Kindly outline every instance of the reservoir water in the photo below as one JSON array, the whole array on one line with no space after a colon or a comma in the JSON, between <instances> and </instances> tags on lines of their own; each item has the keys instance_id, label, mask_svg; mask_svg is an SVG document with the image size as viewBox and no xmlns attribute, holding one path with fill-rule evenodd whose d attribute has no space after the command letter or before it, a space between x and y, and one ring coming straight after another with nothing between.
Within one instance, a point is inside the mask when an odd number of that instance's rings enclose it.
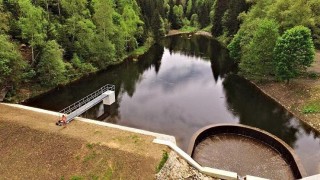
<instances>
[{"instance_id":1,"label":"reservoir water","mask_svg":"<svg viewBox=\"0 0 320 180\"><path fill-rule=\"evenodd\" d=\"M88 111L82 116L108 122L171 135L175 136L178 144L182 149L186 150L191 137L196 131L205 126L217 123L238 123L259 128L269 132L283 140L295 150L306 170L309 175L320 173L320 135L294 117L277 103L262 93L248 81L232 73L236 70L235 65L228 55L227 50L214 40L199 36L194 36L181 35L167 38L157 45L153 46L150 50L137 61L128 60L119 65L111 67L102 72L86 77L78 81L27 101L23 104L50 110L58 111L87 95L106 84L116 84L116 103L110 107L99 104Z\"/></svg>"}]
</instances>

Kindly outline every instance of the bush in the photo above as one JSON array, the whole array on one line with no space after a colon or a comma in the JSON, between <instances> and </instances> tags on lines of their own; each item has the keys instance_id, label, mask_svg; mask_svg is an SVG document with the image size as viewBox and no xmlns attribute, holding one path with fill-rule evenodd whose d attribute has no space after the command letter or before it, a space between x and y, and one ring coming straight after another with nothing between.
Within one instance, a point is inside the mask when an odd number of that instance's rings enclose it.
<instances>
[{"instance_id":1,"label":"bush","mask_svg":"<svg viewBox=\"0 0 320 180\"><path fill-rule=\"evenodd\" d=\"M310 29L303 26L297 26L288 30L278 39L274 50L275 58L274 57L276 68L276 76L281 80L287 80L288 83L290 79L297 77L300 74L305 71L308 66L309 68L314 60L315 54L315 48L312 40L311 33Z\"/></svg>"},{"instance_id":2,"label":"bush","mask_svg":"<svg viewBox=\"0 0 320 180\"><path fill-rule=\"evenodd\" d=\"M82 62L78 56L76 55L78 54L74 54L73 58L72 58L71 62L73 65L76 71L82 75L87 75L93 72L97 71L97 67L96 69L91 63L86 63Z\"/></svg>"}]
</instances>

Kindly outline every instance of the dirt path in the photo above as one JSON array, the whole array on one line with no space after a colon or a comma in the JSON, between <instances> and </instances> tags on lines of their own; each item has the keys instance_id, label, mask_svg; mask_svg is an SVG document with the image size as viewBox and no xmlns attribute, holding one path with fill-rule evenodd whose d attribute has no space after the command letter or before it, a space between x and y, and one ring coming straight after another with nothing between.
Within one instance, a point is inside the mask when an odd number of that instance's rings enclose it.
<instances>
[{"instance_id":1,"label":"dirt path","mask_svg":"<svg viewBox=\"0 0 320 180\"><path fill-rule=\"evenodd\" d=\"M320 50L317 50L316 53L315 60L311 67L308 69L308 71L313 72L320 73Z\"/></svg>"},{"instance_id":2,"label":"dirt path","mask_svg":"<svg viewBox=\"0 0 320 180\"><path fill-rule=\"evenodd\" d=\"M162 157L163 150L168 150L166 147L152 143L153 137L141 135L77 121L74 121L65 128L54 125L57 117L0 104L0 174L3 179L70 179L78 176L87 179L105 178L106 179L154 179L155 169Z\"/></svg>"}]
</instances>

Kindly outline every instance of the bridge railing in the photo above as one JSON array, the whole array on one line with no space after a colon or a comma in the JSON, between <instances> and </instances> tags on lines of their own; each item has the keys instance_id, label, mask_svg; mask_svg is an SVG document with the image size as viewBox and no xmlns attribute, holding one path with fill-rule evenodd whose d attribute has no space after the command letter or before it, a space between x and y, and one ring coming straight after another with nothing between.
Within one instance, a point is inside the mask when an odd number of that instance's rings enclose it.
<instances>
[{"instance_id":1,"label":"bridge railing","mask_svg":"<svg viewBox=\"0 0 320 180\"><path fill-rule=\"evenodd\" d=\"M100 88L94 92L90 94L76 102L67 107L60 111L58 112L64 114L69 114L78 109L84 105L88 103L102 94L107 91L115 91L115 85L108 84Z\"/></svg>"}]
</instances>

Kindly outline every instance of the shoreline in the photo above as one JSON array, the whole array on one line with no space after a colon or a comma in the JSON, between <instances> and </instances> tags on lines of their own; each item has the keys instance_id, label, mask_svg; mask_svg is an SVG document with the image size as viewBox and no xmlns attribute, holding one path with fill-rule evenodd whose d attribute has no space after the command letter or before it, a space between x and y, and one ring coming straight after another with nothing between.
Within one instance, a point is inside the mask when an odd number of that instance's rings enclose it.
<instances>
[{"instance_id":1,"label":"shoreline","mask_svg":"<svg viewBox=\"0 0 320 180\"><path fill-rule=\"evenodd\" d=\"M192 34L196 35L205 36L211 38L213 38L212 34L208 32L202 30L192 31L188 31L174 30L170 30L167 35L164 36L167 37L178 35L187 34Z\"/></svg>"},{"instance_id":2,"label":"shoreline","mask_svg":"<svg viewBox=\"0 0 320 180\"><path fill-rule=\"evenodd\" d=\"M270 98L277 103L287 111L293 115L296 118L306 125L314 130L318 133L320 133L320 120L318 125L311 123L306 119L308 118L303 118L304 115L303 114L299 114L296 112L290 109L290 105L280 101L279 98L274 95L273 95L263 86L259 85L259 83L252 81L247 79L247 80L263 93L266 96ZM268 85L268 83L265 84Z\"/></svg>"},{"instance_id":3,"label":"shoreline","mask_svg":"<svg viewBox=\"0 0 320 180\"><path fill-rule=\"evenodd\" d=\"M290 96L280 100L284 96L285 95L281 93L289 93L289 94L293 92L293 90L291 91L290 87L285 87L287 91L285 92L278 91L272 92L272 88L268 88L268 85L272 85L277 87L274 89L282 89L278 87L287 86L281 82L274 83L272 82L268 82L265 84L258 83L243 76L241 76L250 82L264 94L276 102L282 107L284 108L296 118L300 120L303 124L313 129L318 133L320 133L320 113L306 114L302 113L302 107L305 103L309 101L307 97L302 97L302 102L298 102L294 101L295 98ZM204 31L190 32L184 32L177 30L171 30L167 36L172 36L182 34L186 34L193 33L196 35L200 35L212 38L214 37L209 33ZM312 67L309 68L311 73L312 72L320 75L320 50L317 50L315 60ZM306 91L310 91L308 90L317 87L313 87L313 83L317 83L318 80L320 85L320 79L312 81L308 86ZM310 79L304 78L299 81L306 81ZM293 101L292 103L288 103L288 101ZM294 107L296 109L290 109ZM319 92L320 94L320 87ZM320 101L320 95L319 98Z\"/></svg>"},{"instance_id":4,"label":"shoreline","mask_svg":"<svg viewBox=\"0 0 320 180\"><path fill-rule=\"evenodd\" d=\"M39 86L31 86L27 84L23 85L22 87L18 89L16 94L14 96L10 97L10 101L3 101L7 98L3 97L2 101L0 97L0 102L21 103L26 101L26 100L34 98L41 95L49 93L57 89L76 82L81 80L81 79L95 74L104 71L113 66L119 65L120 64L127 60L133 59L137 59L145 53L153 46L155 42L152 39L152 41L141 46L126 55L120 60L110 64L105 68L101 69L97 69L97 71L87 74L81 75L80 77L72 79L68 82L65 84L61 84L54 87L46 88L39 88ZM31 89L35 89L36 90L31 90Z\"/></svg>"},{"instance_id":5,"label":"shoreline","mask_svg":"<svg viewBox=\"0 0 320 180\"><path fill-rule=\"evenodd\" d=\"M282 82L266 82L265 84L254 81L244 77L246 79L261 91L265 95L272 99L301 121L308 126L320 133L320 114L316 113L304 114L302 109L305 104L309 101L308 99L309 93L304 94L300 97L296 98L293 93L295 89L299 89L301 87L296 87L292 85L294 81L297 81L295 85L300 86L306 83L306 89L303 89L303 93L311 91L314 86L313 84L320 83L320 79L312 80L304 78L297 80L293 80L290 85L283 84ZM192 33L196 35L206 36L207 37L212 38L211 34L207 32L202 31L192 32L185 32L178 30L172 30L164 37L168 37L181 34L188 34ZM316 59L313 66L309 68L313 73L314 71L318 74L320 74L320 51L316 51ZM48 90L37 93L32 95L28 99L35 97L42 94L48 93L62 86L58 86ZM119 64L125 61L128 58L124 58L124 59L120 61L115 64L111 65L106 68ZM73 83L79 81L83 77L80 77L68 83L68 84ZM27 98L22 99L18 102L24 102ZM105 70L105 68L96 72L95 73ZM319 95L320 93L320 85L319 87ZM152 46L148 46L147 49L148 49ZM298 94L301 92L297 90ZM319 99L320 101L320 94Z\"/></svg>"}]
</instances>

